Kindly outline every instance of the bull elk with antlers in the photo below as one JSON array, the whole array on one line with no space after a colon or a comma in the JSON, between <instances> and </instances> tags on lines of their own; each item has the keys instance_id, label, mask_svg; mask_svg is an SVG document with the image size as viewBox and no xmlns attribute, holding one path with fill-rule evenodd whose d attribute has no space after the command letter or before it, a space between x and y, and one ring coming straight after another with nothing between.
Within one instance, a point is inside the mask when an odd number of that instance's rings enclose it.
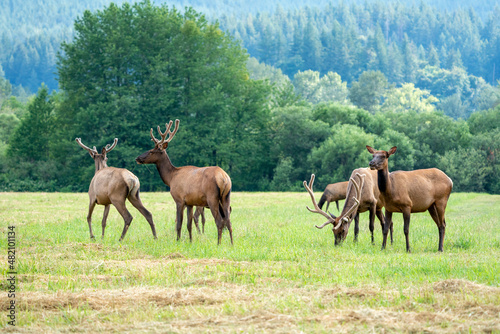
<instances>
[{"instance_id":1,"label":"bull elk with antlers","mask_svg":"<svg viewBox=\"0 0 500 334\"><path fill-rule=\"evenodd\" d=\"M382 206L380 201L376 178L376 173L367 168L357 168L352 173L347 188L346 200L341 214L337 217L322 210L316 202L313 191L313 185L315 176L312 173L309 185L305 180L303 183L311 198L314 206L314 210L307 207L309 211L323 215L328 220L323 225L315 227L321 229L329 224L333 225L332 230L335 236L335 245L339 245L346 237L353 218L355 219L355 241L359 231L359 213L370 211L369 220L369 225L372 243L374 242L374 220L376 215L379 220L383 228L384 224L384 218L382 212ZM391 230L391 241L392 239L392 228Z\"/></svg>"},{"instance_id":2,"label":"bull elk with antlers","mask_svg":"<svg viewBox=\"0 0 500 334\"><path fill-rule=\"evenodd\" d=\"M382 250L386 245L388 223L392 218L393 212L401 212L403 215L407 252L410 252L409 233L410 217L412 213L428 211L438 227L439 235L439 240L438 251L443 251L443 246L446 224L444 215L448 200L452 190L453 184L452 180L443 172L437 168L423 169L411 171L397 171L389 173L388 168L388 158L396 152L397 147L393 147L388 151L376 150L369 146L366 146L367 150L373 155L373 159L369 163L370 168L377 171L378 184L381 199L386 210L385 221L383 232L383 239Z\"/></svg>"},{"instance_id":3,"label":"bull elk with antlers","mask_svg":"<svg viewBox=\"0 0 500 334\"><path fill-rule=\"evenodd\" d=\"M163 133L158 125L158 131L161 137L160 141L153 136L153 128L149 133L155 145L153 149L145 152L136 158L137 163L142 164L155 164L162 180L166 185L170 187L170 192L176 204L177 213L176 218L177 240L180 240L184 207L187 207L187 211L188 219L187 224L190 240L192 240L192 230L193 206L202 207L209 207L214 218L218 229L218 244L221 244L221 239L222 231L225 226L228 229L231 241L233 243L232 229L230 219L230 204L231 180L227 173L219 167L214 166L208 167L199 167L191 166L175 167L171 162L166 150L170 141L173 139L178 129L180 120L176 120L174 131L170 131L173 122L166 123L166 131Z\"/></svg>"},{"instance_id":4,"label":"bull elk with antlers","mask_svg":"<svg viewBox=\"0 0 500 334\"><path fill-rule=\"evenodd\" d=\"M146 209L142 203L139 195L140 183L138 177L126 169L110 167L107 166L107 153L114 149L119 139L115 138L112 145L106 145L99 154L95 146L91 149L83 144L80 138L76 138L77 143L88 152L95 162L95 174L91 181L88 192L90 201L87 219L89 227L91 240L95 238L92 231L91 220L92 214L96 204L105 205L102 222L102 238L104 238L107 217L110 209L110 203L114 205L124 220L124 227L121 236L119 240L122 241L133 219L125 204L126 198L133 204L146 219L150 225L154 238L157 239L155 227L151 213Z\"/></svg>"}]
</instances>

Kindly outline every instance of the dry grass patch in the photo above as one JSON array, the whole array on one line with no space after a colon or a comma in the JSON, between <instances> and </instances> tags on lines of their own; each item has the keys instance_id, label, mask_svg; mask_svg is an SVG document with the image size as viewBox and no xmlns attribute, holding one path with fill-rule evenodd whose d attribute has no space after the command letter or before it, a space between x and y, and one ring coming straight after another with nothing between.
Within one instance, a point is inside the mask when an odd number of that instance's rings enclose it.
<instances>
[{"instance_id":1,"label":"dry grass patch","mask_svg":"<svg viewBox=\"0 0 500 334\"><path fill-rule=\"evenodd\" d=\"M485 332L500 331L500 325L498 321L500 289L489 287L463 280L444 280L424 287L398 306L394 302L402 292L394 290L383 290L375 286L357 287L337 287L319 290L313 286L294 288L259 286L252 287L227 283L214 286L179 288L163 288L141 287L124 289L98 290L86 289L79 292L27 292L22 294L19 306L21 312L29 312L36 318L64 317L78 309L86 314L87 320L82 318L80 325L64 324L54 329L43 326L38 322L25 329L29 332L100 332L104 333L125 332L157 333L162 332L187 333L218 332L293 333L323 331L343 333L394 332L423 332L434 333ZM416 302L420 294L434 291L434 302L429 304ZM393 306L386 307L373 301L392 299ZM5 308L7 299L2 295L0 305ZM122 320L119 324L113 321L116 317ZM161 317L166 312L166 318Z\"/></svg>"},{"instance_id":2,"label":"dry grass patch","mask_svg":"<svg viewBox=\"0 0 500 334\"><path fill-rule=\"evenodd\" d=\"M238 289L233 289L229 292L224 289L216 290L207 288L175 289L154 289L142 287L128 289L118 290L95 290L87 289L83 291L74 293L68 292L57 292L53 293L35 292L26 292L21 295L18 302L19 310L37 312L45 310L59 311L63 309L87 308L93 310L110 312L122 309L127 310L131 310L143 307L152 303L155 307L207 305L219 304L223 302L228 298L232 296L236 296ZM6 307L9 300L2 295L0 302L0 307Z\"/></svg>"},{"instance_id":3,"label":"dry grass patch","mask_svg":"<svg viewBox=\"0 0 500 334\"><path fill-rule=\"evenodd\" d=\"M465 280L461 279L449 279L443 281L437 282L433 284L433 288L435 292L446 294L447 293L471 293L483 295L489 295L491 294L496 295L500 295L500 288L488 286L483 284L479 284Z\"/></svg>"}]
</instances>

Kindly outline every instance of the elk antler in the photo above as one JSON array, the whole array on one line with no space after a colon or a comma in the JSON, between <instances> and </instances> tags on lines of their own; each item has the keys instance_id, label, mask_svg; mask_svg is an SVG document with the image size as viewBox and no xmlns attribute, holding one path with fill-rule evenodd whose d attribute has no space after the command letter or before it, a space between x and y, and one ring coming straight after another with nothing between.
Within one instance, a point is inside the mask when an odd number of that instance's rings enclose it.
<instances>
[{"instance_id":1,"label":"elk antler","mask_svg":"<svg viewBox=\"0 0 500 334\"><path fill-rule=\"evenodd\" d=\"M114 149L117 144L118 140L118 138L115 138L113 144L110 146L108 143L105 147L105 153L109 153L110 151Z\"/></svg>"},{"instance_id":2,"label":"elk antler","mask_svg":"<svg viewBox=\"0 0 500 334\"><path fill-rule=\"evenodd\" d=\"M312 188L313 190L313 185L315 177L314 173L313 175L312 173L310 181L308 186L307 181L303 181L304 186L310 195L314 206L315 210L313 210L306 206L306 207L309 211L314 213L318 213L322 215L328 219L328 221L321 226L315 226L319 229L321 229L330 223L333 224L335 220L335 217L333 217L327 213L320 209L315 199L315 197Z\"/></svg>"},{"instance_id":3,"label":"elk antler","mask_svg":"<svg viewBox=\"0 0 500 334\"><path fill-rule=\"evenodd\" d=\"M164 143L168 143L172 140L176 133L178 129L180 123L179 119L176 119L175 123L175 127L173 133L170 129L173 123L171 119L169 123L166 123L166 130L163 134L160 128L160 126L156 127L162 139L160 140L156 139L153 134L153 130L151 127L150 133L152 140L153 141L154 141L156 146L160 146L164 144ZM166 138L167 136L168 134L168 138Z\"/></svg>"},{"instance_id":4,"label":"elk antler","mask_svg":"<svg viewBox=\"0 0 500 334\"><path fill-rule=\"evenodd\" d=\"M365 174L362 174L356 173L355 177L358 177L358 181L360 181L360 186L351 176L350 180L355 189L355 195L352 197L355 202L355 204L340 218L339 224L335 227L333 228L335 229L339 228L341 224L340 223L342 221L348 222L348 221L353 218L350 217L353 212L359 207L361 195L361 192L364 186Z\"/></svg>"},{"instance_id":5,"label":"elk antler","mask_svg":"<svg viewBox=\"0 0 500 334\"><path fill-rule=\"evenodd\" d=\"M89 152L89 153L92 157L96 154L98 154L98 152L95 146L91 149L85 145L81 142L81 138L76 138L77 143L83 148ZM115 140L117 140L116 138Z\"/></svg>"}]
</instances>

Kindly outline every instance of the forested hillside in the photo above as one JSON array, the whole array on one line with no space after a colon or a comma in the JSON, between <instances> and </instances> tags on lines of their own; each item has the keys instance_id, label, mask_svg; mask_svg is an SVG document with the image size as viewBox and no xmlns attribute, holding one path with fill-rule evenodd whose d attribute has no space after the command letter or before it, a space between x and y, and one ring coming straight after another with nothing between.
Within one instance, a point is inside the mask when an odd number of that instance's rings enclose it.
<instances>
[{"instance_id":1,"label":"forested hillside","mask_svg":"<svg viewBox=\"0 0 500 334\"><path fill-rule=\"evenodd\" d=\"M105 1L74 5L70 2L48 2L43 10L36 6L20 8L16 1L10 1L1 10L16 14L1 22L2 36L0 79L0 190L33 191L85 191L94 172L93 162L74 140L79 136L86 145L101 147L119 138L118 146L110 155L108 165L128 168L140 177L142 190L156 190L165 188L156 172L135 163L134 158L151 147L149 130L177 118L181 120L179 132L168 149L174 165L219 165L231 175L234 190L302 190L301 182L313 173L317 175L317 190L331 182L346 180L354 168L367 165L370 156L364 145L382 149L399 146L389 168L407 170L432 167L441 168L454 180L454 191L484 191L500 194L500 90L498 85L500 48L500 9L487 7L488 2L475 2L475 7L444 11L423 2L388 4L372 1L355 4L345 2L297 8L299 2L282 3L267 13L252 11L242 3L241 12L232 4L223 13L224 1L213 1L205 11L177 9L148 1L132 4L105 5ZM452 2L436 1L444 8ZM38 93L31 97L23 87ZM79 16L70 26L71 16Z\"/></svg>"},{"instance_id":2,"label":"forested hillside","mask_svg":"<svg viewBox=\"0 0 500 334\"><path fill-rule=\"evenodd\" d=\"M491 97L491 85L495 86L500 78L500 6L490 12L484 23L472 8L457 9L450 12L438 12L433 6L422 3L417 6L407 6L396 3L375 2L371 4L357 5L342 4L296 10L278 10L269 15L265 13L249 14L242 19L235 16L223 16L222 28L243 41L250 54L262 62L279 68L292 79L298 71L314 70L323 75L331 71L337 73L350 86L364 72L369 70L382 72L390 84L399 86L405 83L412 83L418 88L427 90L439 99L438 108L453 117L467 117L471 112L491 107L498 97Z\"/></svg>"},{"instance_id":3,"label":"forested hillside","mask_svg":"<svg viewBox=\"0 0 500 334\"><path fill-rule=\"evenodd\" d=\"M426 81L430 77L457 76L463 81L477 81L477 77L483 78L487 84L495 84L500 77L500 66L494 66L500 49L499 35L500 9L491 1L453 1L449 0L427 1L284 1L238 1L174 0L164 4L182 9L188 5L205 14L210 21L219 20L223 29L242 41L242 45L261 62L278 67L291 79L297 71L314 70L324 74L330 71L336 72L349 84L365 70L381 70L391 83L413 82L420 88L431 89L432 95L447 97L454 94L432 86ZM74 33L73 21L87 9L94 11L104 8L111 0L94 0L82 2L66 0L60 1L10 0L0 3L0 63L8 80L15 86L21 85L35 92L43 81L50 89L57 89L56 67L56 56L61 42L71 39ZM472 82L468 87L451 87L451 91L460 95L462 103L473 103L470 99L471 91L483 83ZM454 66L458 68L456 72L448 73ZM469 112L475 110L475 105L468 108ZM115 0L118 5L125 0ZM165 2L155 0L156 5Z\"/></svg>"}]
</instances>

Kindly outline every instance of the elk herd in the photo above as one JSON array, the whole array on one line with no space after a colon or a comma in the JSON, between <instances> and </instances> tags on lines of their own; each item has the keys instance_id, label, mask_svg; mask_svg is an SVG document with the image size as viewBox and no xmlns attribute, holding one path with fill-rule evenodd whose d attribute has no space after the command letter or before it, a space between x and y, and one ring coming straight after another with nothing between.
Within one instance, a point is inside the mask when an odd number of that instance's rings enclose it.
<instances>
[{"instance_id":1,"label":"elk herd","mask_svg":"<svg viewBox=\"0 0 500 334\"><path fill-rule=\"evenodd\" d=\"M374 228L375 216L379 220L383 234L382 249L386 247L387 237L390 231L392 244L393 240L393 227L392 216L395 212L403 215L406 250L410 253L409 232L410 218L412 213L428 211L438 228L439 236L438 251L442 252L446 225L445 211L452 188L453 182L444 172L435 168L406 171L388 172L388 158L396 152L397 147L393 147L388 151L378 150L366 145L367 151L373 155L368 167L353 170L348 181L331 184L327 186L318 203L315 198L313 188L315 174L311 175L310 182L302 182L312 201L313 209L306 207L310 212L317 213L326 218L326 222L316 227L320 230L331 223L336 245L341 244L346 238L351 222L355 221L354 238L356 242L359 231L359 214L368 211L372 245L374 241ZM136 157L137 164L154 164L162 180L170 189L170 193L176 205L176 224L177 240L180 239L185 207L187 212L187 229L192 242L192 220L200 234L198 221L201 216L203 234L205 222L204 208L208 208L214 218L218 234L218 244L220 244L223 230L227 229L233 245L233 237L230 216L231 212L230 199L232 185L230 177L224 170L217 166L203 167L188 166L174 167L166 151L169 144L179 129L179 120L175 120L175 128L171 130L173 121L168 122L164 133L158 125L157 131L161 139L155 138L152 127L149 133L155 147ZM104 238L106 223L111 203L124 219L124 227L119 241L123 240L133 219L125 204L126 199L144 216L151 228L153 237L157 238L156 229L151 212L146 209L139 196L140 184L138 177L125 168L107 167L107 154L117 146L118 138L98 152L95 146L91 149L82 143L81 138L76 138L77 143L90 154L95 163L95 174L91 181L88 193L90 202L87 218L91 240L95 238L92 229L92 214L96 204L105 205L102 221L102 238ZM328 212L329 202L335 202L338 210L340 210L338 201L346 199L338 217ZM321 208L327 202L326 211ZM382 211L385 207L385 217Z\"/></svg>"}]
</instances>

